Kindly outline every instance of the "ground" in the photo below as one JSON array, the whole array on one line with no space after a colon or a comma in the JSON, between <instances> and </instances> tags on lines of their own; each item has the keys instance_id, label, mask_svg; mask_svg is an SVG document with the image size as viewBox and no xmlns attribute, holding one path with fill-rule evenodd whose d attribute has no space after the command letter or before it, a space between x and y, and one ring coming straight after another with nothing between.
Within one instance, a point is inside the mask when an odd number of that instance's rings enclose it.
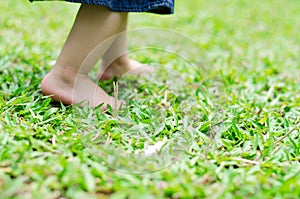
<instances>
[{"instance_id":1,"label":"ground","mask_svg":"<svg viewBox=\"0 0 300 199\"><path fill-rule=\"evenodd\" d=\"M130 15L129 29L148 27L158 27L152 32L146 29L145 34L138 34L130 44L130 57L157 67L155 74L136 79L124 78L119 81L119 97L127 100L128 108L120 114L110 111L104 113L86 108L73 107L54 102L41 94L40 83L42 78L50 69L71 27L78 5L61 2L30 3L26 1L3 1L0 6L0 87L0 198L197 198L300 198L300 139L299 135L300 105L300 58L300 38L298 33L300 28L300 2L272 0L268 1L249 1L243 0L221 1L186 0L176 2L175 16L160 16L147 13ZM102 145L109 143L125 152L145 152L146 145L157 146L166 140L181 140L180 134L187 137L180 151L170 152L178 158L159 162L160 156L157 164L146 164L134 156L127 158L115 150L110 150L98 157L92 149L86 131L93 133L99 130ZM154 42L154 48L139 51L134 49L148 40ZM114 94L113 81L99 82L110 94ZM176 53L161 50L178 46ZM203 61L203 68L193 68L192 63L199 67L197 60ZM120 160L119 164L113 164L112 160ZM96 68L90 76L96 77Z\"/></svg>"}]
</instances>

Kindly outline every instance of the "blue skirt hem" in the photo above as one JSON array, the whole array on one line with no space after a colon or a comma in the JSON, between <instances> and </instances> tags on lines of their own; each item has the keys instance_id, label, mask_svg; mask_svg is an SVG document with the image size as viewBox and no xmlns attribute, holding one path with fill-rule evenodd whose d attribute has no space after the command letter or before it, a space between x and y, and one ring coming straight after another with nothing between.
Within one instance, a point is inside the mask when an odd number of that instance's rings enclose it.
<instances>
[{"instance_id":1,"label":"blue skirt hem","mask_svg":"<svg viewBox=\"0 0 300 199\"><path fill-rule=\"evenodd\" d=\"M174 0L65 0L65 1L73 3L77 3L90 4L104 6L109 8L110 10L118 12L149 12L159 14L173 14L174 12ZM48 1L46 0L29 0L32 1Z\"/></svg>"}]
</instances>

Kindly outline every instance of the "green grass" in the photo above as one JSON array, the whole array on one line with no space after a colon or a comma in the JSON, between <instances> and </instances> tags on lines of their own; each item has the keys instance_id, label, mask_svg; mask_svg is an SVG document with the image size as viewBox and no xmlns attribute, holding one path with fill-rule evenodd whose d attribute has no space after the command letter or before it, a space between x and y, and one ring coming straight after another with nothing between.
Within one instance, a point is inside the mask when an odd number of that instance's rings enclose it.
<instances>
[{"instance_id":1,"label":"green grass","mask_svg":"<svg viewBox=\"0 0 300 199\"><path fill-rule=\"evenodd\" d=\"M300 108L300 61L299 56L300 2L291 0L249 1L243 0L221 1L186 1L177 1L175 16L159 16L151 14L131 14L129 28L157 27L175 30L187 36L155 35L163 40L154 42L157 48L172 46L182 47L174 54L157 49L135 50L140 43L147 42L147 38L140 36L130 43L131 56L143 62L154 65L158 71L155 75L135 80L126 78L119 81L120 97L128 99L128 108L117 115L62 105L51 101L40 93L40 82L55 60L72 24L78 5L60 2L47 2L30 4L26 1L3 1L0 6L0 87L0 198L180 198L300 198L300 138L299 134ZM122 156L123 152L141 152L147 144L152 145L166 139L173 141L171 145L180 151L163 151L160 156L150 159L139 156ZM204 71L198 71L178 55L193 63L204 59ZM113 90L112 80L100 84L112 94ZM98 135L99 146L90 141L90 136ZM177 162L167 158L167 154L178 158ZM114 147L102 149L108 141ZM207 61L205 51L211 60Z\"/></svg>"}]
</instances>

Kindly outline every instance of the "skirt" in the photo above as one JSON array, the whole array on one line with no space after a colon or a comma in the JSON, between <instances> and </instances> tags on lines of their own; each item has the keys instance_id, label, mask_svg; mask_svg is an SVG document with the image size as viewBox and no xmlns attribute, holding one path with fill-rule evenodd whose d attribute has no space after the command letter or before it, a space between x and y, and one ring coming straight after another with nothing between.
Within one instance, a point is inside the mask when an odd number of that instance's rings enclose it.
<instances>
[{"instance_id":1,"label":"skirt","mask_svg":"<svg viewBox=\"0 0 300 199\"><path fill-rule=\"evenodd\" d=\"M103 6L108 7L110 10L120 12L149 12L159 14L173 14L174 12L174 0L66 0L64 1L70 2L87 4L91 4ZM48 1L46 0L28 0L31 1Z\"/></svg>"}]
</instances>

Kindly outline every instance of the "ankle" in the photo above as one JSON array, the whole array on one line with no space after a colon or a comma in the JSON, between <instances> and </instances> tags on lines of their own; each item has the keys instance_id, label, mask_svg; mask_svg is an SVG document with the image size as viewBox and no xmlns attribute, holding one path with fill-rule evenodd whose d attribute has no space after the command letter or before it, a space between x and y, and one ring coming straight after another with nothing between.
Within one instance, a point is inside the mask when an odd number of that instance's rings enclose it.
<instances>
[{"instance_id":1,"label":"ankle","mask_svg":"<svg viewBox=\"0 0 300 199\"><path fill-rule=\"evenodd\" d=\"M49 73L49 75L55 77L57 79L62 81L66 83L74 83L75 80L78 72L75 70L70 66L64 66L56 64L55 65Z\"/></svg>"},{"instance_id":2,"label":"ankle","mask_svg":"<svg viewBox=\"0 0 300 199\"><path fill-rule=\"evenodd\" d=\"M123 55L112 61L108 61L104 59L103 59L102 63L104 63L102 64L106 66L121 67L123 68L129 65L130 61L130 60L127 55Z\"/></svg>"}]
</instances>

